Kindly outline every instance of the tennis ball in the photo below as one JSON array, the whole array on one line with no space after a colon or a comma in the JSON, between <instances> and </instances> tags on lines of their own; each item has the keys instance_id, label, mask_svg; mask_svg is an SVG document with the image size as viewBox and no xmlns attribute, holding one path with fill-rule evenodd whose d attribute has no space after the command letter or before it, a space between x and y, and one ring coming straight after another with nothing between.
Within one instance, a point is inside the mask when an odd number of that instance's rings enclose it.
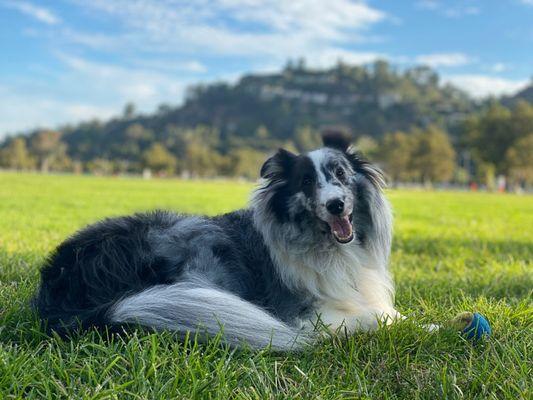
<instances>
[{"instance_id":1,"label":"tennis ball","mask_svg":"<svg viewBox=\"0 0 533 400\"><path fill-rule=\"evenodd\" d=\"M476 341L490 336L492 332L490 324L486 318L482 315L476 312L475 313L469 312L465 312L460 314L455 318L451 321L451 325L460 330L463 335L468 339Z\"/></svg>"}]
</instances>

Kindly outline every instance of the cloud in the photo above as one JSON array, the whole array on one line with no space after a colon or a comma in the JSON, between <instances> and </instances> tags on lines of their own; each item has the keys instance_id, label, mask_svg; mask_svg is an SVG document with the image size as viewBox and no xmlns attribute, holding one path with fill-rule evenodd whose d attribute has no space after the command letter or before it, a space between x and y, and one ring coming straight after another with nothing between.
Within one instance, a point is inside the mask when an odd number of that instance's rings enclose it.
<instances>
[{"instance_id":1,"label":"cloud","mask_svg":"<svg viewBox=\"0 0 533 400\"><path fill-rule=\"evenodd\" d=\"M470 16L479 14L482 10L480 8L474 5L469 4L465 4L463 0L457 1L449 1L445 2L437 0L422 0L415 3L415 7L425 10L432 11L449 18L458 18L466 16Z\"/></svg>"},{"instance_id":2,"label":"cloud","mask_svg":"<svg viewBox=\"0 0 533 400\"><path fill-rule=\"evenodd\" d=\"M67 100L60 100L47 98L40 93L21 93L16 87L0 87L0 108L2 111L2 118L0 118L0 139L4 133L14 133L37 128L52 127L71 121L87 120L97 118L102 119L106 119L119 112L121 108L101 106L79 102L75 102Z\"/></svg>"},{"instance_id":3,"label":"cloud","mask_svg":"<svg viewBox=\"0 0 533 400\"><path fill-rule=\"evenodd\" d=\"M331 0L327 2L312 0L267 0L263 1L245 0L198 0L194 5L184 0L162 0L157 2L146 0L118 0L111 2L104 0L83 1L74 0L88 11L114 18L121 30L122 47L135 48L150 52L192 54L203 53L213 55L229 56L285 60L289 57L307 56L321 50L339 47L343 43L353 43L367 40L364 34L370 26L388 19L389 15L364 3L347 0ZM82 35L83 40L88 35Z\"/></svg>"},{"instance_id":4,"label":"cloud","mask_svg":"<svg viewBox=\"0 0 533 400\"><path fill-rule=\"evenodd\" d=\"M82 90L104 98L114 99L118 103L135 102L142 109L154 108L158 102L167 101L174 103L180 102L187 84L192 83L188 80L176 78L170 75L149 70L121 66L91 61L64 53L57 53L58 58L67 66L69 70L62 79L63 83L67 81L82 83Z\"/></svg>"},{"instance_id":5,"label":"cloud","mask_svg":"<svg viewBox=\"0 0 533 400\"><path fill-rule=\"evenodd\" d=\"M471 63L473 60L472 58L462 53L434 53L432 54L420 55L415 58L415 62L433 67L453 67L466 65Z\"/></svg>"},{"instance_id":6,"label":"cloud","mask_svg":"<svg viewBox=\"0 0 533 400\"><path fill-rule=\"evenodd\" d=\"M171 73L180 72L186 72L196 74L201 74L207 72L208 70L207 66L199 61L193 60L186 61L176 60L167 60L164 58L158 58L154 59L133 59L131 62L134 66L158 71L162 71Z\"/></svg>"},{"instance_id":7,"label":"cloud","mask_svg":"<svg viewBox=\"0 0 533 400\"><path fill-rule=\"evenodd\" d=\"M498 96L506 94L512 94L527 86L529 82L528 80L516 80L508 79L486 75L470 74L463 74L459 75L451 75L444 77L443 81L451 83L461 88L469 93L473 96L479 98L490 96Z\"/></svg>"},{"instance_id":8,"label":"cloud","mask_svg":"<svg viewBox=\"0 0 533 400\"><path fill-rule=\"evenodd\" d=\"M55 25L60 23L61 19L51 11L43 7L37 6L28 2L20 1L5 1L0 4L1 5L7 8L13 9L18 11L43 23L50 25Z\"/></svg>"},{"instance_id":9,"label":"cloud","mask_svg":"<svg viewBox=\"0 0 533 400\"><path fill-rule=\"evenodd\" d=\"M188 62L183 62L178 64L175 69L180 69L192 72L200 73L207 72L207 67L203 64L197 61L186 61Z\"/></svg>"},{"instance_id":10,"label":"cloud","mask_svg":"<svg viewBox=\"0 0 533 400\"><path fill-rule=\"evenodd\" d=\"M119 113L127 102L133 101L140 112L151 112L161 103L180 104L187 86L194 82L188 78L177 78L171 74L140 68L128 67L92 61L65 53L56 53L57 58L64 66L55 74L49 73L47 81L29 81L24 83L0 84L0 135L40 127L52 127L69 122L96 118L105 119Z\"/></svg>"},{"instance_id":11,"label":"cloud","mask_svg":"<svg viewBox=\"0 0 533 400\"><path fill-rule=\"evenodd\" d=\"M488 67L490 71L498 73L506 71L512 68L507 64L503 63L496 63Z\"/></svg>"}]
</instances>

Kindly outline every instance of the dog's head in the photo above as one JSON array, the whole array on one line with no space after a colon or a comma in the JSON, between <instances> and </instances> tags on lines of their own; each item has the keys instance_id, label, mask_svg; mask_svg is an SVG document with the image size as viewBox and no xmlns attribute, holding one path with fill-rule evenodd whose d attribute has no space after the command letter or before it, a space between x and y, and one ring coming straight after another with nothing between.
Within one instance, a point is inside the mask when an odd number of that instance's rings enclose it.
<instances>
[{"instance_id":1,"label":"dog's head","mask_svg":"<svg viewBox=\"0 0 533 400\"><path fill-rule=\"evenodd\" d=\"M261 176L266 183L260 190L267 196L262 196L262 200L267 202L266 206L279 222L306 222L336 242L342 244L350 243L354 238L354 226L357 220L358 202L364 197L362 191L367 190L371 187L378 189L383 185L383 178L379 170L360 158L352 149L346 136L339 132L331 131L323 134L324 147L306 154L296 155L282 148L261 167Z\"/></svg>"}]
</instances>

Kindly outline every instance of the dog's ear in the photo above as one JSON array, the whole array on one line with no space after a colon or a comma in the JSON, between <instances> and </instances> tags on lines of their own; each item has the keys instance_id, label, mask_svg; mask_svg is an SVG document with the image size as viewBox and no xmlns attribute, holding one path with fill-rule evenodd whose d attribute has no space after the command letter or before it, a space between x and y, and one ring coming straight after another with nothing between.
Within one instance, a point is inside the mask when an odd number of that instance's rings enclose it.
<instances>
[{"instance_id":1,"label":"dog's ear","mask_svg":"<svg viewBox=\"0 0 533 400\"><path fill-rule=\"evenodd\" d=\"M325 147L333 148L345 152L347 152L351 144L351 140L350 136L346 133L342 131L338 130L329 129L322 132L322 137L323 143Z\"/></svg>"},{"instance_id":2,"label":"dog's ear","mask_svg":"<svg viewBox=\"0 0 533 400\"><path fill-rule=\"evenodd\" d=\"M289 151L280 148L277 152L264 163L261 169L260 174L261 178L270 179L281 177L285 176L292 166L297 156Z\"/></svg>"}]
</instances>

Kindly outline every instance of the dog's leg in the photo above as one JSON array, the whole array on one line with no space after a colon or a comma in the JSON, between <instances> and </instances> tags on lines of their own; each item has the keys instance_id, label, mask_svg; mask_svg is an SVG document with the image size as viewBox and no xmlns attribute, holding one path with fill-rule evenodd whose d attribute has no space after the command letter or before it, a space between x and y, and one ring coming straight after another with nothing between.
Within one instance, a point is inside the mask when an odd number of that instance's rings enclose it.
<instances>
[{"instance_id":1,"label":"dog's leg","mask_svg":"<svg viewBox=\"0 0 533 400\"><path fill-rule=\"evenodd\" d=\"M384 316L385 320L382 317L381 321L387 325L391 325L390 324L403 321L408 319L408 317L403 315L399 312L396 310L394 310L394 314L392 316L386 315L388 316ZM440 325L436 324L421 324L423 325L419 325L424 329L429 332L433 332L438 331L441 327Z\"/></svg>"},{"instance_id":2,"label":"dog's leg","mask_svg":"<svg viewBox=\"0 0 533 400\"><path fill-rule=\"evenodd\" d=\"M388 325L405 320L407 317L403 315L393 307L393 295L394 291L393 289L392 280L389 275L384 275L379 270L363 268L361 271L360 280L359 291L368 303L369 308L380 311L370 313L377 316L377 320L383 325ZM433 332L438 330L441 326L434 324L425 324L421 326L428 331Z\"/></svg>"},{"instance_id":3,"label":"dog's leg","mask_svg":"<svg viewBox=\"0 0 533 400\"><path fill-rule=\"evenodd\" d=\"M387 314L383 314L380 319L383 324L388 325L399 322L404 321L408 319L408 317L403 315L397 310L393 309L392 311ZM422 324L421 327L429 332L434 332L440 329L442 326L435 324Z\"/></svg>"},{"instance_id":4,"label":"dog's leg","mask_svg":"<svg viewBox=\"0 0 533 400\"><path fill-rule=\"evenodd\" d=\"M315 318L311 320L311 326L322 326L327 327L330 331L335 332L341 327L345 328L348 332L352 333L358 331L373 331L384 325L389 325L405 318L400 313L393 309L389 309L385 311L361 305L349 304L351 305L335 306L330 304L328 305L323 305L318 311Z\"/></svg>"},{"instance_id":5,"label":"dog's leg","mask_svg":"<svg viewBox=\"0 0 533 400\"><path fill-rule=\"evenodd\" d=\"M372 310L370 309L358 311L354 316L353 309L349 316L344 311L337 309L323 307L317 317L313 322L314 325L323 325L333 332L339 329L339 327L345 327L347 331L351 333L359 331L372 331L377 329L381 326L388 326L409 319L394 309L385 311ZM442 327L436 324L424 324L420 326L429 332L435 332Z\"/></svg>"}]
</instances>

